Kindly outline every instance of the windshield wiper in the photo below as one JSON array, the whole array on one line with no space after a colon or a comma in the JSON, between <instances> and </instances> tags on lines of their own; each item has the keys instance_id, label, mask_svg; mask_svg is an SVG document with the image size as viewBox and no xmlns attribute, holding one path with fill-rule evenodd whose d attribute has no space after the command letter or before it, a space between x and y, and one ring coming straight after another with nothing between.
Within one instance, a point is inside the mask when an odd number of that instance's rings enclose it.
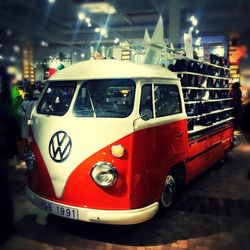
<instances>
[{"instance_id":1,"label":"windshield wiper","mask_svg":"<svg viewBox=\"0 0 250 250\"><path fill-rule=\"evenodd\" d=\"M93 109L94 118L96 118L96 114L93 102L89 89L86 87L86 88L88 92L89 97L92 109Z\"/></svg>"}]
</instances>

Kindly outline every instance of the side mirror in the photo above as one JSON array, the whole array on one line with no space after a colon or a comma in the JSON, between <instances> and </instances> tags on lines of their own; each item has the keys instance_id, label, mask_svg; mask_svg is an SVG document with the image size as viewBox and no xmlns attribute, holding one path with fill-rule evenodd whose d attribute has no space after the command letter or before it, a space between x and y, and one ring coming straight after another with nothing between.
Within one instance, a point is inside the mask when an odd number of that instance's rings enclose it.
<instances>
[{"instance_id":1,"label":"side mirror","mask_svg":"<svg viewBox=\"0 0 250 250\"><path fill-rule=\"evenodd\" d=\"M153 115L152 111L149 109L144 109L142 110L140 115L142 115L139 117L145 121L149 121L148 120L152 119Z\"/></svg>"}]
</instances>

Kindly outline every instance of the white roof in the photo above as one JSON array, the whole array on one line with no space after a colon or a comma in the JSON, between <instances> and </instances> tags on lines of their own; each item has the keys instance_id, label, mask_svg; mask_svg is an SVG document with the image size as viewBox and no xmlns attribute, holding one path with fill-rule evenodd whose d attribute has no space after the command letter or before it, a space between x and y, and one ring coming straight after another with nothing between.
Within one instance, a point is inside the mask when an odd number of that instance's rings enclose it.
<instances>
[{"instance_id":1,"label":"white roof","mask_svg":"<svg viewBox=\"0 0 250 250\"><path fill-rule=\"evenodd\" d=\"M89 60L74 64L54 74L50 79L51 80L59 81L60 80L78 80L101 79L108 79L131 78L158 78L177 79L177 76L172 72L165 68L158 66L142 64L137 64L129 62L116 60Z\"/></svg>"}]
</instances>

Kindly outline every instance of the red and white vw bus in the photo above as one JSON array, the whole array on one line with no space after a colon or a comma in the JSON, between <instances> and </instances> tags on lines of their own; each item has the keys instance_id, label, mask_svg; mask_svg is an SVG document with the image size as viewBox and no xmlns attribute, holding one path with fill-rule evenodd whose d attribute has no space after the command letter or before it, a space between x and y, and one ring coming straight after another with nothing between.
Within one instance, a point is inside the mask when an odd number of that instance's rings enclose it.
<instances>
[{"instance_id":1,"label":"red and white vw bus","mask_svg":"<svg viewBox=\"0 0 250 250\"><path fill-rule=\"evenodd\" d=\"M30 146L31 150L27 158L28 168L28 174L27 195L34 204L47 212L72 219L98 223L115 224L136 224L152 218L156 214L160 204L164 207L168 207L173 201L178 186L188 183L195 177L218 161L224 158L227 151L231 148L233 139L233 125L229 122L224 124L207 133L197 136L189 137L187 126L187 118L180 81L174 73L160 66L140 65L129 62L110 60L92 60L75 64L55 74L47 84L42 96L33 111L30 120Z\"/></svg>"}]
</instances>

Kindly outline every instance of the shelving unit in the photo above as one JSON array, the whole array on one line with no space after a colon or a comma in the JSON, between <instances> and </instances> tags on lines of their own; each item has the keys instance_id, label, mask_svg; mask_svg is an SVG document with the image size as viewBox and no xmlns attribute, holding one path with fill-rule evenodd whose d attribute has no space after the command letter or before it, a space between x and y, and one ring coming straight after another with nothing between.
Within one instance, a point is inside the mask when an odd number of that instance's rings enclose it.
<instances>
[{"instance_id":1,"label":"shelving unit","mask_svg":"<svg viewBox=\"0 0 250 250\"><path fill-rule=\"evenodd\" d=\"M177 74L186 74L191 75L202 76L207 78L211 78L225 80L229 80L229 79L228 77L214 76L210 75L206 75L198 73L185 71L183 72L174 72Z\"/></svg>"},{"instance_id":2,"label":"shelving unit","mask_svg":"<svg viewBox=\"0 0 250 250\"><path fill-rule=\"evenodd\" d=\"M228 101L234 99L232 98L224 98L222 99L212 99L204 100L192 101L188 101L184 103L187 104L193 104L201 102L204 103L211 102L215 102Z\"/></svg>"},{"instance_id":3,"label":"shelving unit","mask_svg":"<svg viewBox=\"0 0 250 250\"><path fill-rule=\"evenodd\" d=\"M205 78L204 81L208 78L229 81L229 77L224 77L217 75L210 75L193 72L187 71L175 71L176 76L177 75L187 75L200 76ZM188 132L188 134L193 134L198 132L204 130L211 128L224 123L232 121L234 119L233 117L229 117L229 118L216 122L209 126L195 125L194 125L193 129ZM212 91L225 91L229 92L230 88L226 86L224 87L226 88L219 86L221 87L207 87L202 84L203 86L196 87L188 86L183 86L182 88L183 90ZM224 98L210 99L206 100L202 99L189 101L185 101L185 105L189 105L199 103L214 103L228 101L232 100L232 98L226 97ZM212 111L208 113L204 113L196 116L188 116L187 120L195 119L193 120L198 120L202 117L205 117L210 116L215 114L219 114L224 112L228 112L233 109L232 107L228 107L228 108ZM196 62L200 64L205 64L211 66L215 68L219 68L228 71L230 70L230 68L224 67L219 65L192 59L186 58L182 56L177 58L179 59L184 59L188 61L191 61Z\"/></svg>"},{"instance_id":4,"label":"shelving unit","mask_svg":"<svg viewBox=\"0 0 250 250\"><path fill-rule=\"evenodd\" d=\"M188 119L200 118L206 116L215 114L224 112L234 109L231 107L229 108L224 109L208 112L210 113L205 113L200 115L194 116L188 116Z\"/></svg>"},{"instance_id":5,"label":"shelving unit","mask_svg":"<svg viewBox=\"0 0 250 250\"><path fill-rule=\"evenodd\" d=\"M179 54L173 54L173 58L171 58L171 54L172 55L170 52L169 56L169 60L174 59L185 59L187 61L191 61L196 62L198 63L207 65L212 66L218 68L229 70L231 69L226 67L225 67L215 64L213 64L209 62L199 60L195 59L192 59ZM171 49L167 49L170 51L171 51Z\"/></svg>"},{"instance_id":6,"label":"shelving unit","mask_svg":"<svg viewBox=\"0 0 250 250\"><path fill-rule=\"evenodd\" d=\"M202 87L182 87L182 89L187 89L202 90L230 90L230 88L208 88L204 87L200 86Z\"/></svg>"},{"instance_id":7,"label":"shelving unit","mask_svg":"<svg viewBox=\"0 0 250 250\"><path fill-rule=\"evenodd\" d=\"M229 117L231 118L228 118L224 120L217 122L212 125L208 126L196 125L194 129L190 131L188 131L188 134L192 134L206 129L211 128L224 123L231 121L235 118L233 117Z\"/></svg>"}]
</instances>

